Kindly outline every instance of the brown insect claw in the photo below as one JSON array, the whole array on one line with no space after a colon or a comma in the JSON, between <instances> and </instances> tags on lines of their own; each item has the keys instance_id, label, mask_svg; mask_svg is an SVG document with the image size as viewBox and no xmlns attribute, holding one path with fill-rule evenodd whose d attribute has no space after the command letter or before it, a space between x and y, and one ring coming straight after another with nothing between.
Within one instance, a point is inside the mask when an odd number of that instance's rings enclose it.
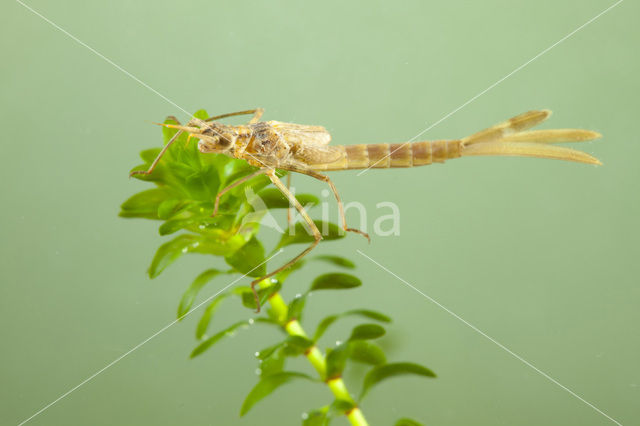
<instances>
[{"instance_id":1,"label":"brown insect claw","mask_svg":"<svg viewBox=\"0 0 640 426\"><path fill-rule=\"evenodd\" d=\"M134 175L143 174L148 175L151 173L148 171L143 170L139 170L137 171L133 171L129 173L129 178L133 177Z\"/></svg>"},{"instance_id":2,"label":"brown insect claw","mask_svg":"<svg viewBox=\"0 0 640 426\"><path fill-rule=\"evenodd\" d=\"M360 234L368 240L368 243L371 243L371 239L368 233L365 232L358 229L352 228L345 228L344 230L348 232L352 232Z\"/></svg>"}]
</instances>

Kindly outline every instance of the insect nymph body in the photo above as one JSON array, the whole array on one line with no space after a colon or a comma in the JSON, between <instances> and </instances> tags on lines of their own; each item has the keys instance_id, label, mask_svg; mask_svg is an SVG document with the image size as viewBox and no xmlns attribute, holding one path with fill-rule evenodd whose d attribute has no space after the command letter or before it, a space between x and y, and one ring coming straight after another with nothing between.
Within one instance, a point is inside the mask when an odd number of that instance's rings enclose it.
<instances>
[{"instance_id":1,"label":"insect nymph body","mask_svg":"<svg viewBox=\"0 0 640 426\"><path fill-rule=\"evenodd\" d=\"M295 197L276 175L275 168L303 174L326 182L336 197L344 231L358 232L368 238L367 234L359 230L347 227L342 203L336 188L329 177L319 172L355 169L408 167L421 166L465 156L521 156L556 159L591 164L601 164L598 160L586 153L553 144L565 142L580 142L601 137L597 132L579 129L527 130L547 119L551 112L547 110L536 110L527 112L464 138L458 139L393 144L385 143L329 146L332 137L323 126L293 124L276 121L259 122L263 109L257 109L221 115L204 120L194 118L186 126L165 124L163 126L179 129L178 133L168 142L148 170L135 172L149 174L169 147L183 131L198 139L198 149L204 154L214 153L227 155L243 160L258 168L255 172L237 180L221 190L216 196L213 216L217 213L220 198L231 189L261 174L267 175L273 183L299 212L314 237L314 242L285 265L252 282L252 289L259 282L291 266L314 248L323 237L319 230ZM253 114L253 118L245 125L233 126L220 123L214 120L245 114ZM259 301L254 288L254 295L259 311Z\"/></svg>"}]
</instances>

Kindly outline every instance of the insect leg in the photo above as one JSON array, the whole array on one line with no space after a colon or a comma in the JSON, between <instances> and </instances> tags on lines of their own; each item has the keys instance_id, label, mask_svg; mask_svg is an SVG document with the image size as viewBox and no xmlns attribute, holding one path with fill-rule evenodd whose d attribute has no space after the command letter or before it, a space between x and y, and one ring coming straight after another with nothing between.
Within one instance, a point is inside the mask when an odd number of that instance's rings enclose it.
<instances>
[{"instance_id":1,"label":"insect leg","mask_svg":"<svg viewBox=\"0 0 640 426\"><path fill-rule=\"evenodd\" d=\"M208 122L216 120L233 116L244 115L254 114L254 118L251 119L253 120L257 114L258 118L258 120L264 111L265 110L261 108L257 108L255 109L242 111L223 114L221 115L210 117L205 120L204 121Z\"/></svg>"},{"instance_id":2,"label":"insect leg","mask_svg":"<svg viewBox=\"0 0 640 426\"><path fill-rule=\"evenodd\" d=\"M258 295L255 286L260 282L290 267L311 251L319 242L322 238L322 235L303 207L295 197L275 174L274 169L267 169L267 174L273 183L288 199L290 203L294 205L303 218L313 234L315 240L304 250L287 263L264 276L257 279L251 283L251 287L257 307L256 313L260 312L260 305Z\"/></svg>"},{"instance_id":3,"label":"insect leg","mask_svg":"<svg viewBox=\"0 0 640 426\"><path fill-rule=\"evenodd\" d=\"M155 168L160 160L169 148L174 142L183 132L183 130L179 130L167 143L162 149L158 155L154 160L151 165L146 171L142 170L134 171L130 173L129 178L135 175L142 174L148 175L152 173ZM175 120L179 125L180 123L176 118L172 116L168 116L167 119ZM186 124L188 128L190 126L197 123L193 120Z\"/></svg>"},{"instance_id":4,"label":"insect leg","mask_svg":"<svg viewBox=\"0 0 640 426\"><path fill-rule=\"evenodd\" d=\"M264 109L262 108L256 108L254 111L254 116L249 120L248 124L252 124L257 123L260 119L264 112Z\"/></svg>"},{"instance_id":5,"label":"insect leg","mask_svg":"<svg viewBox=\"0 0 640 426\"><path fill-rule=\"evenodd\" d=\"M338 206L339 212L344 230L348 232L354 232L363 235L370 242L371 240L368 234L358 229L352 228L348 228L347 226L343 203L342 202L336 187L335 186L328 176L309 170L302 170L298 172L300 172L325 182L328 184L336 199Z\"/></svg>"},{"instance_id":6,"label":"insect leg","mask_svg":"<svg viewBox=\"0 0 640 426\"><path fill-rule=\"evenodd\" d=\"M287 219L288 229L291 226L292 214L291 204L290 203L288 208L287 206ZM286 185L288 190L290 190L291 186L291 180L292 176L290 171L287 175L287 181Z\"/></svg>"},{"instance_id":7,"label":"insect leg","mask_svg":"<svg viewBox=\"0 0 640 426\"><path fill-rule=\"evenodd\" d=\"M243 183L259 175L267 173L271 169L265 168L261 168L253 173L249 174L227 186L218 192L215 199L214 209L211 217L216 217L219 206L220 199L225 193Z\"/></svg>"}]
</instances>

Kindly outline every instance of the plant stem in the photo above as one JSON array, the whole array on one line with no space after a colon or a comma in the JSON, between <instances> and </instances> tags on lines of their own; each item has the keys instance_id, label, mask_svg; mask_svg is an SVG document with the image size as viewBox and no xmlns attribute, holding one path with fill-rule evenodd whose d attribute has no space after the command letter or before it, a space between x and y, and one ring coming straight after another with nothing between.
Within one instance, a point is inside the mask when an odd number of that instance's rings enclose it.
<instances>
[{"instance_id":1,"label":"plant stem","mask_svg":"<svg viewBox=\"0 0 640 426\"><path fill-rule=\"evenodd\" d=\"M326 381L326 383L336 398L342 400L354 403L354 408L345 413L348 419L353 426L369 426L364 415L351 396L342 378L339 377ZM325 379L326 369L326 360L324 355L315 344L304 353L307 358L323 380ZM282 323L287 320L288 309L287 305L280 294L276 292L268 299L274 313ZM301 325L297 319L292 319L284 325L284 329L292 336L296 336L308 337Z\"/></svg>"}]
</instances>

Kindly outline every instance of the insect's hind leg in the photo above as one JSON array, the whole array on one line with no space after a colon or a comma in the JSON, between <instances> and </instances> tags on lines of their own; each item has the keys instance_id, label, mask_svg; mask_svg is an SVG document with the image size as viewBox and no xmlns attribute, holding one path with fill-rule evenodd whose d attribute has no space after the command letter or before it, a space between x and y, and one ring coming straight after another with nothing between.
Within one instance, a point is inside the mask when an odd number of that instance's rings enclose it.
<instances>
[{"instance_id":1,"label":"insect's hind leg","mask_svg":"<svg viewBox=\"0 0 640 426\"><path fill-rule=\"evenodd\" d=\"M256 305L256 313L260 313L260 301L255 286L260 282L275 275L280 272L290 267L306 255L317 246L322 238L322 235L301 204L276 175L274 169L266 169L268 175L272 182L287 198L290 204L293 204L308 225L314 237L314 241L304 250L287 263L271 272L255 280L251 283L251 287Z\"/></svg>"},{"instance_id":2,"label":"insect's hind leg","mask_svg":"<svg viewBox=\"0 0 640 426\"><path fill-rule=\"evenodd\" d=\"M297 171L327 183L328 184L336 199L344 231L357 233L365 237L370 244L371 240L369 235L365 232L361 230L354 228L350 228L347 226L345 213L343 204L337 189L329 177L323 174L319 173L309 170L295 170Z\"/></svg>"}]
</instances>

